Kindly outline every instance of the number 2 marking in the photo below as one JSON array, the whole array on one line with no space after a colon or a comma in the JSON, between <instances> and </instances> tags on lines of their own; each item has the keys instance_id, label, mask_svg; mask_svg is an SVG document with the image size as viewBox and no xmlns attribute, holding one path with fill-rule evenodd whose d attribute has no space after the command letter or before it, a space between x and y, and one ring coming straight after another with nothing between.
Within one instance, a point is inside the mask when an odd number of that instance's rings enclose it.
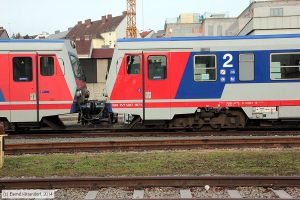
<instances>
[{"instance_id":1,"label":"number 2 marking","mask_svg":"<svg viewBox=\"0 0 300 200\"><path fill-rule=\"evenodd\" d=\"M233 64L230 63L233 61L233 57L232 54L228 54L230 53L226 54L223 56L223 60L227 60L223 65L224 68L228 68L233 67Z\"/></svg>"}]
</instances>

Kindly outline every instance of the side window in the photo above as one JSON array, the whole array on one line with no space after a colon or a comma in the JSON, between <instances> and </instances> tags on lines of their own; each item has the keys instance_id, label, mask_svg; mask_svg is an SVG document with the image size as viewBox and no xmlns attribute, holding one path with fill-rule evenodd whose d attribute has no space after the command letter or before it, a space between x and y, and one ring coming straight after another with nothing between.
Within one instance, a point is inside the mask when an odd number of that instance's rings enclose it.
<instances>
[{"instance_id":1,"label":"side window","mask_svg":"<svg viewBox=\"0 0 300 200\"><path fill-rule=\"evenodd\" d=\"M138 56L127 56L127 64L126 66L127 74L140 74L140 57Z\"/></svg>"},{"instance_id":2,"label":"side window","mask_svg":"<svg viewBox=\"0 0 300 200\"><path fill-rule=\"evenodd\" d=\"M13 80L17 82L28 82L32 81L33 75L32 58L30 57L14 57L13 60Z\"/></svg>"},{"instance_id":3,"label":"side window","mask_svg":"<svg viewBox=\"0 0 300 200\"><path fill-rule=\"evenodd\" d=\"M300 79L300 53L289 53L285 54L271 54L270 74L271 80L277 80L296 79Z\"/></svg>"},{"instance_id":4,"label":"side window","mask_svg":"<svg viewBox=\"0 0 300 200\"><path fill-rule=\"evenodd\" d=\"M194 58L194 81L215 81L216 79L216 56L214 55L196 55Z\"/></svg>"},{"instance_id":5,"label":"side window","mask_svg":"<svg viewBox=\"0 0 300 200\"><path fill-rule=\"evenodd\" d=\"M166 56L149 56L148 59L148 76L149 80L163 80L167 78L167 61Z\"/></svg>"},{"instance_id":6,"label":"side window","mask_svg":"<svg viewBox=\"0 0 300 200\"><path fill-rule=\"evenodd\" d=\"M248 54L240 54L239 57L239 80L242 81L253 81L254 79L254 54L250 53Z\"/></svg>"},{"instance_id":7,"label":"side window","mask_svg":"<svg viewBox=\"0 0 300 200\"><path fill-rule=\"evenodd\" d=\"M40 72L42 76L53 76L54 74L54 61L53 57L41 57L40 60Z\"/></svg>"}]
</instances>

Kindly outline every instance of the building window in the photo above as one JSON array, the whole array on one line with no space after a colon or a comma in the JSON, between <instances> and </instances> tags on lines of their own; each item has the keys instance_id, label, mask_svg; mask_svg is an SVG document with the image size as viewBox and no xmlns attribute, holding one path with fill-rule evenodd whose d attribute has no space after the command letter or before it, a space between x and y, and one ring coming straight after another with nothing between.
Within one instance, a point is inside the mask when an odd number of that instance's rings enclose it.
<instances>
[{"instance_id":1,"label":"building window","mask_svg":"<svg viewBox=\"0 0 300 200\"><path fill-rule=\"evenodd\" d=\"M214 55L196 55L194 58L194 81L215 81L216 79L216 56Z\"/></svg>"},{"instance_id":2,"label":"building window","mask_svg":"<svg viewBox=\"0 0 300 200\"><path fill-rule=\"evenodd\" d=\"M214 26L213 25L209 25L208 28L208 36L214 36Z\"/></svg>"},{"instance_id":3,"label":"building window","mask_svg":"<svg viewBox=\"0 0 300 200\"><path fill-rule=\"evenodd\" d=\"M222 29L222 25L218 25L217 30L217 36L222 36L223 34Z\"/></svg>"},{"instance_id":4,"label":"building window","mask_svg":"<svg viewBox=\"0 0 300 200\"><path fill-rule=\"evenodd\" d=\"M85 40L90 40L91 36L89 35L84 35Z\"/></svg>"},{"instance_id":5,"label":"building window","mask_svg":"<svg viewBox=\"0 0 300 200\"><path fill-rule=\"evenodd\" d=\"M271 80L277 80L296 79L300 79L300 53L287 53L285 54L271 54L271 59L270 72Z\"/></svg>"},{"instance_id":6,"label":"building window","mask_svg":"<svg viewBox=\"0 0 300 200\"><path fill-rule=\"evenodd\" d=\"M270 15L273 16L283 16L283 8L271 8L270 11Z\"/></svg>"},{"instance_id":7,"label":"building window","mask_svg":"<svg viewBox=\"0 0 300 200\"><path fill-rule=\"evenodd\" d=\"M54 74L54 61L53 57L41 57L40 60L40 72L42 76L53 76Z\"/></svg>"},{"instance_id":8,"label":"building window","mask_svg":"<svg viewBox=\"0 0 300 200\"><path fill-rule=\"evenodd\" d=\"M248 54L240 54L239 57L239 80L242 81L253 81L254 79L254 54L250 53Z\"/></svg>"},{"instance_id":9,"label":"building window","mask_svg":"<svg viewBox=\"0 0 300 200\"><path fill-rule=\"evenodd\" d=\"M167 60L166 56L149 56L148 59L148 79L151 80L163 80L167 78Z\"/></svg>"},{"instance_id":10,"label":"building window","mask_svg":"<svg viewBox=\"0 0 300 200\"><path fill-rule=\"evenodd\" d=\"M140 57L138 56L127 56L127 74L140 74Z\"/></svg>"},{"instance_id":11,"label":"building window","mask_svg":"<svg viewBox=\"0 0 300 200\"><path fill-rule=\"evenodd\" d=\"M32 68L32 58L30 57L14 57L13 60L13 80L17 82L28 82L32 81L33 75Z\"/></svg>"}]
</instances>

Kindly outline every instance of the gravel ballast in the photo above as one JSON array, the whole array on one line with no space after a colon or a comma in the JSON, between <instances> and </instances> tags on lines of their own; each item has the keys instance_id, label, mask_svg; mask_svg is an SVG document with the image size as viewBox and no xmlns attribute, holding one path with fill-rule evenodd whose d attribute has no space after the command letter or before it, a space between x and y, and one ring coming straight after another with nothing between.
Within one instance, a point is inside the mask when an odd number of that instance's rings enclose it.
<instances>
[{"instance_id":1,"label":"gravel ballast","mask_svg":"<svg viewBox=\"0 0 300 200\"><path fill-rule=\"evenodd\" d=\"M195 198L229 198L229 196L224 188L218 187L213 187L208 189L210 190L205 190L205 188L203 187L196 187L198 188L193 188L191 189L192 195Z\"/></svg>"},{"instance_id":2,"label":"gravel ballast","mask_svg":"<svg viewBox=\"0 0 300 200\"><path fill-rule=\"evenodd\" d=\"M102 188L98 190L97 198L95 199L131 199L133 194L133 190L126 188Z\"/></svg>"},{"instance_id":3,"label":"gravel ballast","mask_svg":"<svg viewBox=\"0 0 300 200\"><path fill-rule=\"evenodd\" d=\"M180 198L180 194L179 189L175 188L167 187L163 188L149 188L145 189L144 198Z\"/></svg>"}]
</instances>

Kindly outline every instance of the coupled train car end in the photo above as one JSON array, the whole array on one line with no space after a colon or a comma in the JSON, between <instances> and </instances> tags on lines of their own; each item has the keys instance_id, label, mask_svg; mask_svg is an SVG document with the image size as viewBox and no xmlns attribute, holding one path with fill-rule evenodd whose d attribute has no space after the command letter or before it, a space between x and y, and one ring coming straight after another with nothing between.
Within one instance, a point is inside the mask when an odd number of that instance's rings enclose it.
<instances>
[{"instance_id":1,"label":"coupled train car end","mask_svg":"<svg viewBox=\"0 0 300 200\"><path fill-rule=\"evenodd\" d=\"M67 40L0 40L0 69L1 73L0 80L0 121L5 122L6 126L15 128L30 127L40 127L44 124L57 129L63 125L57 116L61 114L79 112L79 104L85 102L89 95L89 93L86 87L85 78L80 67L74 44Z\"/></svg>"},{"instance_id":2,"label":"coupled train car end","mask_svg":"<svg viewBox=\"0 0 300 200\"><path fill-rule=\"evenodd\" d=\"M106 86L110 108L115 113L131 114L134 118L131 125L140 122L150 125L160 124L169 127L200 128L204 126L210 126L214 128L243 128L250 122L255 124L266 123L272 124L287 121L300 121L300 115L300 52L300 34L292 35L239 36L183 38L139 39L118 39L111 64Z\"/></svg>"}]
</instances>

